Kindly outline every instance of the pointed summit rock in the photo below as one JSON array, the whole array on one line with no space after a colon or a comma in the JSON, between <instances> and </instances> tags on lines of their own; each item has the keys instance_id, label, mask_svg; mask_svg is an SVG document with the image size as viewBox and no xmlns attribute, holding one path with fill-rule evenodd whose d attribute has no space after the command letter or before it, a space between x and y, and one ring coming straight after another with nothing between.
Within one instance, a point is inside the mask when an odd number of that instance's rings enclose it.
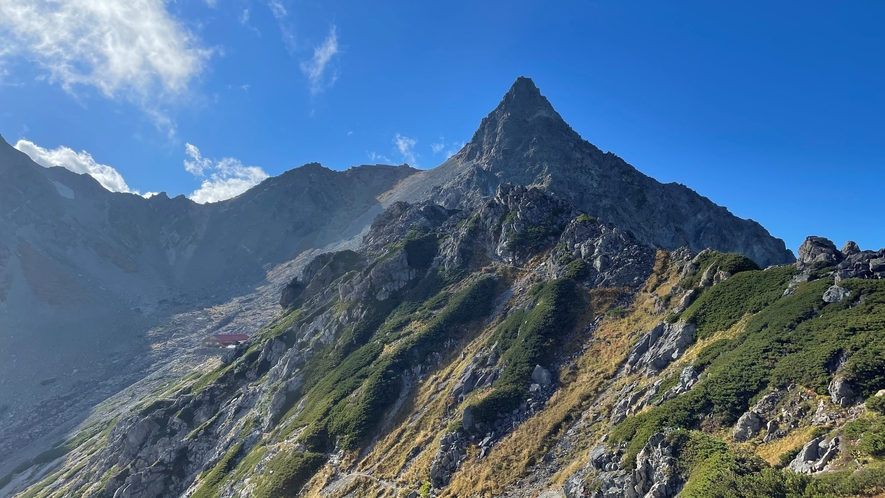
<instances>
[{"instance_id":1,"label":"pointed summit rock","mask_svg":"<svg viewBox=\"0 0 885 498\"><path fill-rule=\"evenodd\" d=\"M462 150L438 167L413 176L402 183L384 202L432 200L449 208L471 207L493 196L498 186L504 183L540 186L585 212L630 231L644 244L670 250L686 246L697 252L709 247L726 252L736 252L746 255L762 266L790 263L796 260L782 240L774 238L757 222L741 219L685 186L678 184L662 184L638 171L615 154L602 151L585 140L566 123L529 78L519 77L495 109L484 118L471 140Z\"/></svg>"},{"instance_id":2,"label":"pointed summit rock","mask_svg":"<svg viewBox=\"0 0 885 498\"><path fill-rule=\"evenodd\" d=\"M559 115L530 78L519 77L496 108L484 118L468 145L459 153L460 159L467 161L480 161L486 169L494 169L497 163L507 160L515 154L523 154L525 148L538 141L580 140L580 138Z\"/></svg>"}]
</instances>

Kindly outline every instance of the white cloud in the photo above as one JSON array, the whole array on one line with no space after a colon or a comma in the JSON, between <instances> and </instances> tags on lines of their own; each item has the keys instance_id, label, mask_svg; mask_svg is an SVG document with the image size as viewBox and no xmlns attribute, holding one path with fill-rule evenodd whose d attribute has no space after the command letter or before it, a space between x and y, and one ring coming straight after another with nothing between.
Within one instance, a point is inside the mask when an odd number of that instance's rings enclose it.
<instances>
[{"instance_id":1,"label":"white cloud","mask_svg":"<svg viewBox=\"0 0 885 498\"><path fill-rule=\"evenodd\" d=\"M63 167L75 173L88 174L100 183L106 189L113 192L139 193L130 189L120 174L113 167L99 163L86 151L77 152L65 146L60 146L55 149L47 149L39 146L30 141L22 139L15 144L15 148L26 154L35 162L45 168L58 166Z\"/></svg>"},{"instance_id":2,"label":"white cloud","mask_svg":"<svg viewBox=\"0 0 885 498\"><path fill-rule=\"evenodd\" d=\"M373 152L367 152L367 155L372 162L376 164L391 164L394 162L386 156Z\"/></svg>"},{"instance_id":3,"label":"white cloud","mask_svg":"<svg viewBox=\"0 0 885 498\"><path fill-rule=\"evenodd\" d=\"M269 7L273 15L279 20L284 18L289 14L285 8L279 0L270 0L268 3L268 7Z\"/></svg>"},{"instance_id":4,"label":"white cloud","mask_svg":"<svg viewBox=\"0 0 885 498\"><path fill-rule=\"evenodd\" d=\"M241 24L245 25L248 24L250 17L250 13L249 9L244 9L239 19Z\"/></svg>"},{"instance_id":5,"label":"white cloud","mask_svg":"<svg viewBox=\"0 0 885 498\"><path fill-rule=\"evenodd\" d=\"M185 169L196 177L203 178L200 188L192 193L189 197L194 201L201 204L222 201L239 195L270 176L261 168L256 166L245 166L238 160L234 158L224 158L217 162L211 159L203 157L199 149L194 145L187 143L185 147L185 153L192 159L184 161Z\"/></svg>"},{"instance_id":6,"label":"white cloud","mask_svg":"<svg viewBox=\"0 0 885 498\"><path fill-rule=\"evenodd\" d=\"M201 47L200 41L166 11L166 0L68 0L62 1L0 0L0 44L7 46L6 56L17 55L36 62L48 71L50 79L69 91L80 85L95 87L109 98L122 93L135 102L143 103L158 95L169 95L184 92L191 80L200 74L211 51Z\"/></svg>"},{"instance_id":7,"label":"white cloud","mask_svg":"<svg viewBox=\"0 0 885 498\"><path fill-rule=\"evenodd\" d=\"M417 140L412 138L407 137L397 133L393 141L398 151L405 162L414 167L418 167L417 156L414 150L415 145L417 144Z\"/></svg>"},{"instance_id":8,"label":"white cloud","mask_svg":"<svg viewBox=\"0 0 885 498\"><path fill-rule=\"evenodd\" d=\"M435 144L431 144L431 148L434 154L436 154L442 151L445 147L445 143L433 143Z\"/></svg>"},{"instance_id":9,"label":"white cloud","mask_svg":"<svg viewBox=\"0 0 885 498\"><path fill-rule=\"evenodd\" d=\"M331 86L337 79L337 73L327 76L327 67L339 50L337 38L337 26L332 26L328 35L324 42L319 46L314 48L314 54L312 59L301 63L301 70L309 80L312 93L316 94Z\"/></svg>"}]
</instances>

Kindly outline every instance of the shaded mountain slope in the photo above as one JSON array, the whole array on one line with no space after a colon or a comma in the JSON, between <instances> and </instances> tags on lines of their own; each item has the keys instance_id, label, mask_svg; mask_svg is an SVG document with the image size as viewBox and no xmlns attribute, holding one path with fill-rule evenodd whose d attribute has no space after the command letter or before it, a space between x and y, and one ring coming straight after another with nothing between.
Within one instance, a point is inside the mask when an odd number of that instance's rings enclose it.
<instances>
[{"instance_id":1,"label":"shaded mountain slope","mask_svg":"<svg viewBox=\"0 0 885 498\"><path fill-rule=\"evenodd\" d=\"M61 168L42 168L3 141L0 146L0 360L0 444L5 448L11 438L21 444L23 433L11 434L13 423L38 406L54 414L65 409L64 396L92 389L95 383L115 374L107 369L122 358L146 354L151 346L146 331L166 323L173 314L225 302L232 297L250 293L265 280L268 271L295 258L300 253L351 238L365 228L382 207L376 197L416 170L406 167L364 166L337 173L313 163L266 181L235 199L201 206L181 196L171 199L162 193L147 200L135 195L108 192L88 175L78 175ZM8 451L0 459L0 467L16 454ZM35 427L25 440L38 437L41 430Z\"/></svg>"}]
</instances>

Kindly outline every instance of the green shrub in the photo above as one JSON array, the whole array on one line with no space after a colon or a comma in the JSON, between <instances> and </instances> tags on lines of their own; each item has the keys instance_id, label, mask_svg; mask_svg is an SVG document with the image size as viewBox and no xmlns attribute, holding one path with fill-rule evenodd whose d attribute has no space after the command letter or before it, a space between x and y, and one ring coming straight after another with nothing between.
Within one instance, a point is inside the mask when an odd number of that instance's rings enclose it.
<instances>
[{"instance_id":1,"label":"green shrub","mask_svg":"<svg viewBox=\"0 0 885 498\"><path fill-rule=\"evenodd\" d=\"M496 330L489 343L497 342L502 353L502 362L506 367L493 385L494 391L472 407L477 422L491 423L500 414L512 410L528 397L528 389L532 373L536 365L550 365L554 353L562 344L562 340L571 327L581 304L576 283L568 278L539 284L529 291L537 302L530 312L516 311Z\"/></svg>"},{"instance_id":2,"label":"green shrub","mask_svg":"<svg viewBox=\"0 0 885 498\"><path fill-rule=\"evenodd\" d=\"M192 498L213 498L218 496L218 490L229 474L236 466L236 462L243 450L243 444L241 441L225 454L225 455L212 469L208 474L201 478L201 484L198 490L192 496Z\"/></svg>"},{"instance_id":3,"label":"green shrub","mask_svg":"<svg viewBox=\"0 0 885 498\"><path fill-rule=\"evenodd\" d=\"M576 222L581 223L587 223L594 224L599 223L597 219L590 216L585 213L581 213L575 220Z\"/></svg>"},{"instance_id":4,"label":"green shrub","mask_svg":"<svg viewBox=\"0 0 885 498\"><path fill-rule=\"evenodd\" d=\"M871 411L880 415L885 415L885 396L874 396L867 399L865 403L867 409Z\"/></svg>"},{"instance_id":5,"label":"green shrub","mask_svg":"<svg viewBox=\"0 0 885 498\"><path fill-rule=\"evenodd\" d=\"M752 271L746 270L733 276L726 281L704 291L686 310L682 315L685 320L696 324L699 338L706 338L718 331L726 330L738 322L744 315L755 313L779 299L795 272L794 267L783 267L762 271Z\"/></svg>"},{"instance_id":6,"label":"green shrub","mask_svg":"<svg viewBox=\"0 0 885 498\"><path fill-rule=\"evenodd\" d=\"M268 463L264 472L261 476L253 494L254 498L275 498L297 496L303 486L326 462L326 458L323 454L299 452L281 453L273 457Z\"/></svg>"}]
</instances>

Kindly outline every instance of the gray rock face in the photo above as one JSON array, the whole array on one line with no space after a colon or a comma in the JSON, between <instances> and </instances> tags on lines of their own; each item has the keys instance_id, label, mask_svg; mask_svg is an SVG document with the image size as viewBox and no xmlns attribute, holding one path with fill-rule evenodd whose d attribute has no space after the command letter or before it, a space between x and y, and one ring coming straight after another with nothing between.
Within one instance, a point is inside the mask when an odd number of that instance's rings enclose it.
<instances>
[{"instance_id":1,"label":"gray rock face","mask_svg":"<svg viewBox=\"0 0 885 498\"><path fill-rule=\"evenodd\" d=\"M656 433L650 437L647 443L637 456L636 468L632 473L624 470L618 470L602 472L596 477L597 490L593 496L597 498L668 498L676 496L681 490L684 482L676 469L676 460L673 456L673 448L666 442L666 433Z\"/></svg>"},{"instance_id":2,"label":"gray rock face","mask_svg":"<svg viewBox=\"0 0 885 498\"><path fill-rule=\"evenodd\" d=\"M847 297L849 297L851 293L846 289L837 285L833 285L826 290L822 298L824 302L831 303L835 303L840 302Z\"/></svg>"},{"instance_id":3,"label":"gray rock face","mask_svg":"<svg viewBox=\"0 0 885 498\"><path fill-rule=\"evenodd\" d=\"M761 430L761 419L756 413L749 411L743 414L738 420L733 431L733 439L738 442L743 442L753 438Z\"/></svg>"},{"instance_id":4,"label":"gray rock face","mask_svg":"<svg viewBox=\"0 0 885 498\"><path fill-rule=\"evenodd\" d=\"M812 269L816 267L833 266L841 262L844 258L843 254L837 250L835 245L829 240L822 237L808 236L799 249L799 256L797 262L797 267L800 271L804 271Z\"/></svg>"},{"instance_id":5,"label":"gray rock face","mask_svg":"<svg viewBox=\"0 0 885 498\"><path fill-rule=\"evenodd\" d=\"M695 326L681 321L674 324L660 323L644 335L634 347L627 360L627 366L633 370L645 369L647 375L657 374L673 361L679 358L694 339L696 332Z\"/></svg>"},{"instance_id":6,"label":"gray rock face","mask_svg":"<svg viewBox=\"0 0 885 498\"><path fill-rule=\"evenodd\" d=\"M811 440L803 447L787 468L797 473L803 473L807 474L819 472L825 469L829 461L839 454L840 448L840 442L839 437L829 441L825 441L823 436Z\"/></svg>"},{"instance_id":7,"label":"gray rock face","mask_svg":"<svg viewBox=\"0 0 885 498\"><path fill-rule=\"evenodd\" d=\"M829 384L828 389L833 403L845 408L853 405L858 401L858 397L848 381L838 375Z\"/></svg>"},{"instance_id":8,"label":"gray rock face","mask_svg":"<svg viewBox=\"0 0 885 498\"><path fill-rule=\"evenodd\" d=\"M847 241L841 250L841 252L846 258L861 252L859 247L857 243L853 241Z\"/></svg>"},{"instance_id":9,"label":"gray rock face","mask_svg":"<svg viewBox=\"0 0 885 498\"><path fill-rule=\"evenodd\" d=\"M738 252L746 255L763 267L773 264L792 263L795 259L782 241L772 237L756 222L740 219L684 186L676 184L662 184L643 174L614 154L603 152L583 139L566 124L530 79L519 78L495 110L485 117L470 142L458 153L440 166L403 181L387 202L425 200L428 193L434 201L448 208L461 208L468 205L478 205L493 194L499 185L506 182L518 185L541 185L558 197L572 203L577 209L604 220L632 233L641 244L673 250L686 245L696 252L709 247L726 252Z\"/></svg>"}]
</instances>

